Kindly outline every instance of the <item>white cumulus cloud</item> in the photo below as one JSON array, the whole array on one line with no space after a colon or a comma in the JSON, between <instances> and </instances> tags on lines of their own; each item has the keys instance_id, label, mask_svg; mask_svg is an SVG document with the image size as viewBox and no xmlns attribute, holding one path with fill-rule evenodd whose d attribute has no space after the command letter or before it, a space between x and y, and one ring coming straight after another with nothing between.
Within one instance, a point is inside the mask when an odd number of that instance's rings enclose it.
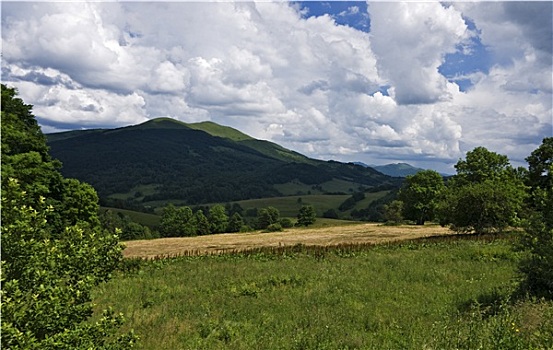
<instances>
[{"instance_id":1,"label":"white cumulus cloud","mask_svg":"<svg viewBox=\"0 0 553 350\"><path fill-rule=\"evenodd\" d=\"M209 120L234 127L255 137L271 140L312 157L371 163L402 161L452 171L452 165L468 150L481 144L520 161L551 131L551 3L450 3L370 3L366 14L370 19L370 33L336 23L335 18L343 19L361 13L361 7L354 3L346 12L308 17L308 3L266 2L253 3L233 2L93 2L57 3L7 2L2 4L2 82L18 88L25 101L32 104L40 122L47 131L78 128L125 126L157 117L170 117L189 122ZM439 72L449 53L470 53L470 39L477 37L492 56L490 65L467 75L473 86L465 92Z\"/></svg>"}]
</instances>

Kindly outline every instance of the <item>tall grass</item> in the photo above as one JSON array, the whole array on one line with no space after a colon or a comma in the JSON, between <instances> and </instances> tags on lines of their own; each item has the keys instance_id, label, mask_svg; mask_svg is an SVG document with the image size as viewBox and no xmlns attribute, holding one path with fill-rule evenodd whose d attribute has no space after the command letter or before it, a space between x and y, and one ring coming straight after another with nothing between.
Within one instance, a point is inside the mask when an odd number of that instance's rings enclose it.
<instances>
[{"instance_id":1,"label":"tall grass","mask_svg":"<svg viewBox=\"0 0 553 350\"><path fill-rule=\"evenodd\" d=\"M516 275L515 266L518 258L505 240L493 240L489 242L459 240L455 241L427 240L371 247L317 250L300 246L272 251L256 251L218 256L184 257L145 262L141 270L119 276L96 290L95 299L99 310L111 306L125 314L128 319L126 327L133 328L141 337L140 347L144 349L485 349L517 349L521 346L553 346L553 339L547 335L553 328L552 321L546 317L553 315L551 302L518 304L508 302Z\"/></svg>"}]
</instances>

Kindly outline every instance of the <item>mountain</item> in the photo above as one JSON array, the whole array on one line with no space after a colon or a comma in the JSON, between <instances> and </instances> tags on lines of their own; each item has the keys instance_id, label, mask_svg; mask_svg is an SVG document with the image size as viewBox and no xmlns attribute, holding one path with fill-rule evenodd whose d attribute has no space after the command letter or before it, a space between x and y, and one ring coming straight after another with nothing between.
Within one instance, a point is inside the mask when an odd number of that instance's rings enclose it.
<instances>
[{"instance_id":1,"label":"mountain","mask_svg":"<svg viewBox=\"0 0 553 350\"><path fill-rule=\"evenodd\" d=\"M98 129L46 134L52 155L63 163L62 174L90 183L104 200L129 199L141 204L155 205L156 201L177 200L187 204L198 204L214 202L224 202L313 192L322 193L339 192L346 193L361 186L368 188L397 186L399 181L372 169L349 163L315 160L270 142L255 139L235 129L210 122L188 124L168 118L159 118L137 125L114 129Z\"/></svg>"},{"instance_id":2,"label":"mountain","mask_svg":"<svg viewBox=\"0 0 553 350\"><path fill-rule=\"evenodd\" d=\"M397 177L405 177L409 175L413 175L420 171L425 170L425 169L415 167L409 164L405 163L396 163L392 164L388 164L379 166L370 166L374 169L386 175Z\"/></svg>"},{"instance_id":3,"label":"mountain","mask_svg":"<svg viewBox=\"0 0 553 350\"><path fill-rule=\"evenodd\" d=\"M410 175L413 175L421 171L427 169L418 168L406 163L396 163L383 165L377 166L379 165L368 165L362 162L354 162L354 164L366 167L372 168L386 175L394 177L400 177L404 178ZM446 173L439 173L444 177L450 177L453 175Z\"/></svg>"}]
</instances>

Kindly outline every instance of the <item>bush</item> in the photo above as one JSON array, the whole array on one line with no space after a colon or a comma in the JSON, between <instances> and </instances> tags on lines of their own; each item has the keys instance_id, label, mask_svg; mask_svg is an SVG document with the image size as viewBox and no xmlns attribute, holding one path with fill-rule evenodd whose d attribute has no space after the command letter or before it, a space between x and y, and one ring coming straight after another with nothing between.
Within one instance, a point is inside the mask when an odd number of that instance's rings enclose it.
<instances>
[{"instance_id":1,"label":"bush","mask_svg":"<svg viewBox=\"0 0 553 350\"><path fill-rule=\"evenodd\" d=\"M275 224L270 224L266 229L267 232L278 232L283 231L283 228L281 224L279 223L273 223Z\"/></svg>"},{"instance_id":2,"label":"bush","mask_svg":"<svg viewBox=\"0 0 553 350\"><path fill-rule=\"evenodd\" d=\"M295 225L294 224L291 219L287 218L282 218L279 222L283 229L284 228L291 228Z\"/></svg>"}]
</instances>

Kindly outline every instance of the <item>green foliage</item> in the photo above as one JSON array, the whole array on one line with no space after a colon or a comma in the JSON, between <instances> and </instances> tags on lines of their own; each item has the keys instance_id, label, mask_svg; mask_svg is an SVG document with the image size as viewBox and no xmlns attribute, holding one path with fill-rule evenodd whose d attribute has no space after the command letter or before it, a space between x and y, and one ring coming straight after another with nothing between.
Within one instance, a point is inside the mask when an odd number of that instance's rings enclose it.
<instances>
[{"instance_id":1,"label":"green foliage","mask_svg":"<svg viewBox=\"0 0 553 350\"><path fill-rule=\"evenodd\" d=\"M267 208L263 208L259 210L258 209L257 218L257 228L260 229L265 229L269 226L273 224L278 223L280 215L280 214L279 210L273 207L269 207Z\"/></svg>"},{"instance_id":2,"label":"green foliage","mask_svg":"<svg viewBox=\"0 0 553 350\"><path fill-rule=\"evenodd\" d=\"M361 209L355 209L351 212L351 216L355 219L367 221L379 222L383 222L387 221L385 214L386 210L385 206L390 204L392 201L396 200L399 189L395 189L391 191L381 192L383 195L379 196L375 199L368 203L365 208Z\"/></svg>"},{"instance_id":3,"label":"green foliage","mask_svg":"<svg viewBox=\"0 0 553 350\"><path fill-rule=\"evenodd\" d=\"M1 151L3 156L10 156L30 153L35 151L40 156L41 160L47 162L51 160L46 143L46 139L42 133L38 124L31 111L32 106L24 103L21 99L17 97L17 91L2 84L1 89L1 109L2 113L1 134Z\"/></svg>"},{"instance_id":4,"label":"green foliage","mask_svg":"<svg viewBox=\"0 0 553 350\"><path fill-rule=\"evenodd\" d=\"M300 209L297 218L296 226L305 226L305 227L313 224L316 220L316 212L312 205L303 205Z\"/></svg>"},{"instance_id":5,"label":"green foliage","mask_svg":"<svg viewBox=\"0 0 553 350\"><path fill-rule=\"evenodd\" d=\"M194 224L196 228L196 231L197 235L207 235L211 233L211 227L210 223L208 219L205 215L202 210L197 210L194 215Z\"/></svg>"},{"instance_id":6,"label":"green foliage","mask_svg":"<svg viewBox=\"0 0 553 350\"><path fill-rule=\"evenodd\" d=\"M531 214L525 225L525 233L521 236L520 248L527 251L527 255L521 262L519 268L524 278L522 287L529 293L553 299L553 138L546 138L541 145L526 159L529 164L529 174L528 181L529 185Z\"/></svg>"},{"instance_id":7,"label":"green foliage","mask_svg":"<svg viewBox=\"0 0 553 350\"><path fill-rule=\"evenodd\" d=\"M394 200L388 204L385 204L383 208L384 208L384 218L387 223L395 224L399 224L403 222L403 214L402 216L404 203L403 202L398 200Z\"/></svg>"},{"instance_id":8,"label":"green foliage","mask_svg":"<svg viewBox=\"0 0 553 350\"><path fill-rule=\"evenodd\" d=\"M528 178L527 185L533 188L538 188L545 189L553 187L553 172L549 169L553 164L553 137L543 138L542 144L527 157L526 160L529 166L528 171Z\"/></svg>"},{"instance_id":9,"label":"green foliage","mask_svg":"<svg viewBox=\"0 0 553 350\"><path fill-rule=\"evenodd\" d=\"M161 227L160 227L162 234L166 237L179 237L194 236L196 233L196 229L194 225L193 214L191 208L186 206L177 208L172 204L170 204L164 208L161 220Z\"/></svg>"},{"instance_id":10,"label":"green foliage","mask_svg":"<svg viewBox=\"0 0 553 350\"><path fill-rule=\"evenodd\" d=\"M444 182L442 176L438 173L432 170L423 170L414 175L407 176L404 185L399 193L399 198L403 203L403 214L406 219L414 220L419 225L423 225L426 221L434 219L435 214L439 199L439 197L445 188Z\"/></svg>"},{"instance_id":11,"label":"green foliage","mask_svg":"<svg viewBox=\"0 0 553 350\"><path fill-rule=\"evenodd\" d=\"M241 215L237 212L235 212L229 219L227 231L233 233L238 232L242 231L241 230L244 225L244 221Z\"/></svg>"},{"instance_id":12,"label":"green foliage","mask_svg":"<svg viewBox=\"0 0 553 350\"><path fill-rule=\"evenodd\" d=\"M2 309L1 340L3 349L118 349L131 348L137 339L132 333L120 336L116 335L123 317L108 311L98 322L92 323L89 319L93 313L90 293L93 287L109 279L122 259L121 248L116 234L100 228L96 212L98 207L96 194L92 188L75 180L65 179L58 173L59 163L50 159L44 139L31 112L31 107L15 97L15 90L2 86L2 174L1 249Z\"/></svg>"},{"instance_id":13,"label":"green foliage","mask_svg":"<svg viewBox=\"0 0 553 350\"><path fill-rule=\"evenodd\" d=\"M550 190L544 195L543 210L539 211L535 211L525 225L525 232L521 239L522 248L528 251L526 258L521 261L520 270L524 277L523 288L531 294L543 296L553 300L553 191Z\"/></svg>"},{"instance_id":14,"label":"green foliage","mask_svg":"<svg viewBox=\"0 0 553 350\"><path fill-rule=\"evenodd\" d=\"M226 213L225 207L221 205L213 205L209 210L209 219L211 226L211 233L220 233L227 232L228 221L228 217Z\"/></svg>"},{"instance_id":15,"label":"green foliage","mask_svg":"<svg viewBox=\"0 0 553 350\"><path fill-rule=\"evenodd\" d=\"M339 216L335 209L331 209L333 208L326 210L323 214L323 216L324 218L337 219L339 218Z\"/></svg>"},{"instance_id":16,"label":"green foliage","mask_svg":"<svg viewBox=\"0 0 553 350\"><path fill-rule=\"evenodd\" d=\"M446 192L443 211L447 213L451 227L455 231L468 233L472 232L481 233L489 233L500 232L511 226L520 226L518 214L522 208L525 195L524 188L519 186L514 186L505 182L486 181L482 183L472 183L456 188L451 188Z\"/></svg>"},{"instance_id":17,"label":"green foliage","mask_svg":"<svg viewBox=\"0 0 553 350\"><path fill-rule=\"evenodd\" d=\"M275 223L273 223L267 226L265 229L268 232L279 232L283 230L283 228L279 221Z\"/></svg>"},{"instance_id":18,"label":"green foliage","mask_svg":"<svg viewBox=\"0 0 553 350\"><path fill-rule=\"evenodd\" d=\"M459 160L455 167L457 171L457 174L454 180L462 184L469 183L481 183L487 180L495 180L505 176L506 171L510 170L510 164L507 156L498 154L490 151L483 147L476 147L474 150L467 152L465 160Z\"/></svg>"},{"instance_id":19,"label":"green foliage","mask_svg":"<svg viewBox=\"0 0 553 350\"><path fill-rule=\"evenodd\" d=\"M456 165L458 173L449 182L439 206L440 224L451 224L452 229L459 232L472 232L481 233L500 232L510 226L519 226L524 203L526 196L526 189L519 173L509 165L508 158L490 151L482 147L478 147L467 153L466 160L460 160Z\"/></svg>"},{"instance_id":20,"label":"green foliage","mask_svg":"<svg viewBox=\"0 0 553 350\"><path fill-rule=\"evenodd\" d=\"M157 238L159 234L156 232L152 232L148 227L136 222L132 221L130 217L120 212L115 212L111 210L101 210L99 216L101 226L106 229L113 232L119 230L119 235L122 240L148 239Z\"/></svg>"},{"instance_id":21,"label":"green foliage","mask_svg":"<svg viewBox=\"0 0 553 350\"><path fill-rule=\"evenodd\" d=\"M279 222L282 228L290 228L294 227L294 225L293 221L289 218L283 218L279 220Z\"/></svg>"},{"instance_id":22,"label":"green foliage","mask_svg":"<svg viewBox=\"0 0 553 350\"><path fill-rule=\"evenodd\" d=\"M364 192L355 192L352 196L347 199L342 203L340 205L338 208L341 211L345 211L353 208L357 202L362 201L365 197L365 196Z\"/></svg>"}]
</instances>

